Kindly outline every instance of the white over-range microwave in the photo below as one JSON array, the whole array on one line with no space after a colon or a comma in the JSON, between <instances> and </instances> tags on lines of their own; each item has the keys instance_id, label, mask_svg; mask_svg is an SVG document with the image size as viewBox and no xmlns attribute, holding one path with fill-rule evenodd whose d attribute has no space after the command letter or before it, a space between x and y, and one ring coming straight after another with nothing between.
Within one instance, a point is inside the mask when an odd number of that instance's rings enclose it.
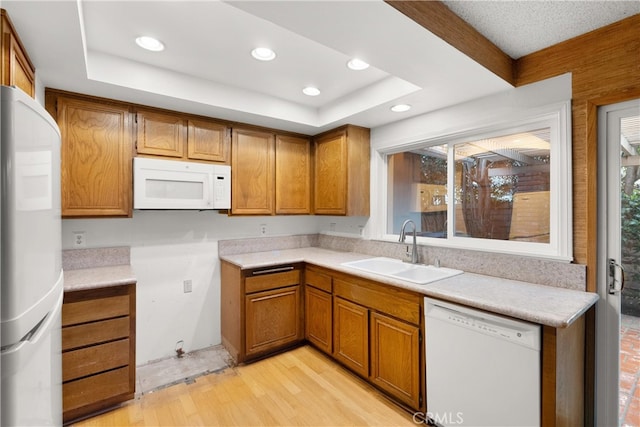
<instances>
[{"instance_id":1,"label":"white over-range microwave","mask_svg":"<svg viewBox=\"0 0 640 427\"><path fill-rule=\"evenodd\" d=\"M134 209L192 209L196 210L217 209L230 209L231 181L231 166L148 158L136 157L133 160L134 186Z\"/></svg>"}]
</instances>

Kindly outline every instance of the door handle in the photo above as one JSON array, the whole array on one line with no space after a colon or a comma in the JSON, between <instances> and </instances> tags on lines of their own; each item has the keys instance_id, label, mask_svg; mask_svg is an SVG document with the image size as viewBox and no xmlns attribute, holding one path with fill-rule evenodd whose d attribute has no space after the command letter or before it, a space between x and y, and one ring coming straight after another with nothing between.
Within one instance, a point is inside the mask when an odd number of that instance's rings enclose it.
<instances>
[{"instance_id":1,"label":"door handle","mask_svg":"<svg viewBox=\"0 0 640 427\"><path fill-rule=\"evenodd\" d=\"M619 264L612 258L608 259L609 277L609 294L614 294L622 292L624 287L625 275L624 268ZM618 270L620 273L620 278L619 280L617 274ZM618 284L620 285L618 289Z\"/></svg>"}]
</instances>

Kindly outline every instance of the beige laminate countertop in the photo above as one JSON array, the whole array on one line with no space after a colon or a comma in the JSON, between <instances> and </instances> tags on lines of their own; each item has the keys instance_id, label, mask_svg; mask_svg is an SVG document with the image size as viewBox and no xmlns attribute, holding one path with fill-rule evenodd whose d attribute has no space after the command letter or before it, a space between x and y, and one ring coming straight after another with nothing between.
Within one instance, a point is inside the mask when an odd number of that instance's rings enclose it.
<instances>
[{"instance_id":1,"label":"beige laminate countertop","mask_svg":"<svg viewBox=\"0 0 640 427\"><path fill-rule=\"evenodd\" d=\"M299 262L303 262L410 290L429 296L540 324L558 328L567 327L589 309L598 299L597 294L547 286L471 273L466 273L424 285L420 285L376 274L369 273L342 265L343 263L375 256L349 252L341 252L313 247L303 248L220 256L221 259L244 269L251 269Z\"/></svg>"},{"instance_id":2,"label":"beige laminate countertop","mask_svg":"<svg viewBox=\"0 0 640 427\"><path fill-rule=\"evenodd\" d=\"M64 270L64 291L69 292L104 287L134 284L137 282L130 265L117 265L110 266L70 270Z\"/></svg>"}]
</instances>

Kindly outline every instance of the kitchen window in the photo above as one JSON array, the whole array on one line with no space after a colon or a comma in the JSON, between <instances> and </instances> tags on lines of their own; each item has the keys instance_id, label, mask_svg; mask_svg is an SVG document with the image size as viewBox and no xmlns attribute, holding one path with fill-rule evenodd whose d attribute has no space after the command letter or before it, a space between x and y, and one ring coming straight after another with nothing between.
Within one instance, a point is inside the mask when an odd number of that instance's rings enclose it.
<instances>
[{"instance_id":1,"label":"kitchen window","mask_svg":"<svg viewBox=\"0 0 640 427\"><path fill-rule=\"evenodd\" d=\"M384 238L396 240L403 222L410 218L416 225L419 243L498 252L523 254L549 258L571 260L571 179L569 107L567 102L545 114L530 119L404 145L401 149L383 153L387 189L386 200L386 212L379 212L386 218Z\"/></svg>"}]
</instances>

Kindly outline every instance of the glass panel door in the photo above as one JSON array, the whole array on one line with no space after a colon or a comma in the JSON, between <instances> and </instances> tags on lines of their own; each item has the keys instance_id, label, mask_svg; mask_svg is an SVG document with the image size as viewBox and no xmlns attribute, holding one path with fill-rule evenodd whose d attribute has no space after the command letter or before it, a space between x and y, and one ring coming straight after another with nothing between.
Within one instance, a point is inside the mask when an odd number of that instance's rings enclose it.
<instances>
[{"instance_id":1,"label":"glass panel door","mask_svg":"<svg viewBox=\"0 0 640 427\"><path fill-rule=\"evenodd\" d=\"M596 413L597 425L636 425L640 415L640 295L640 242L640 100L603 107L599 112L599 171L599 221L598 292L601 298L597 306L596 355Z\"/></svg>"}]
</instances>

